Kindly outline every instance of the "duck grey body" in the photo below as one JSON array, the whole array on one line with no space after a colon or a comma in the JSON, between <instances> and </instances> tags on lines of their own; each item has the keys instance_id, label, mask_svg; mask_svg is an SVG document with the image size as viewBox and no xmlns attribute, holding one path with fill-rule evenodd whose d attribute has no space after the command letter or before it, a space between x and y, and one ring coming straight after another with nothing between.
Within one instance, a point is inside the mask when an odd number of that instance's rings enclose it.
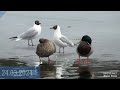
<instances>
[{"instance_id":1,"label":"duck grey body","mask_svg":"<svg viewBox=\"0 0 120 90\"><path fill-rule=\"evenodd\" d=\"M36 54L40 57L38 58L47 57L48 57L48 60L50 60L49 57L50 56L56 52L56 48L55 44L51 41L47 39L42 38L39 40L40 44L39 43L36 50ZM41 62L41 59L40 60Z\"/></svg>"}]
</instances>

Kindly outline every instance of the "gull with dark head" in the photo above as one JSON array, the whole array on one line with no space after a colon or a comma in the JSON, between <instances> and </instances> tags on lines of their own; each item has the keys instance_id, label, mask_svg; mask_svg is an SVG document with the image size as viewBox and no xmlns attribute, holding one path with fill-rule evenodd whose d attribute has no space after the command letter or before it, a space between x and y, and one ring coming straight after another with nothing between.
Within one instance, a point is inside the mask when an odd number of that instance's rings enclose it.
<instances>
[{"instance_id":1,"label":"gull with dark head","mask_svg":"<svg viewBox=\"0 0 120 90\"><path fill-rule=\"evenodd\" d=\"M80 56L85 57L87 57L87 61L88 61L88 57L93 53L93 49L91 45L92 41L92 40L88 35L84 35L81 40L76 50L79 56L79 58L78 62L80 63Z\"/></svg>"},{"instance_id":2,"label":"gull with dark head","mask_svg":"<svg viewBox=\"0 0 120 90\"><path fill-rule=\"evenodd\" d=\"M39 43L36 49L36 53L39 57L40 61L40 65L41 63L42 65L41 58L46 57L48 57L48 64L50 60L49 56L50 56L56 52L56 48L55 44L51 41L47 39L41 38L40 40L39 38L40 45Z\"/></svg>"},{"instance_id":3,"label":"gull with dark head","mask_svg":"<svg viewBox=\"0 0 120 90\"><path fill-rule=\"evenodd\" d=\"M9 39L13 39L14 40L15 38L15 41L26 40L28 40L28 44L29 46L33 46L33 42L32 39L34 39L38 36L40 35L41 31L41 24L40 26L41 23L37 20L36 20L33 26L33 27L30 28L26 31L14 37L9 38ZM32 45L29 44L29 41L31 40Z\"/></svg>"},{"instance_id":4,"label":"gull with dark head","mask_svg":"<svg viewBox=\"0 0 120 90\"><path fill-rule=\"evenodd\" d=\"M53 39L55 43L55 44L59 46L59 54L60 52L60 48L63 48L63 54L64 52L64 47L68 46L73 47L74 47L74 43L71 41L65 36L61 34L60 27L59 25L56 25L51 28L49 29L54 29L54 34Z\"/></svg>"}]
</instances>

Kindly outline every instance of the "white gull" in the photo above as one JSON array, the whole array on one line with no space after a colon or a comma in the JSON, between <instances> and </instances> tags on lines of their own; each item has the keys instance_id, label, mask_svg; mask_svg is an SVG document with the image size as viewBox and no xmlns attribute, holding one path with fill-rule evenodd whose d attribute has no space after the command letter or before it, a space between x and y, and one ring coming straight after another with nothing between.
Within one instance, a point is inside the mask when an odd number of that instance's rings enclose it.
<instances>
[{"instance_id":1,"label":"white gull","mask_svg":"<svg viewBox=\"0 0 120 90\"><path fill-rule=\"evenodd\" d=\"M63 54L64 52L64 47L68 46L73 47L74 47L74 43L71 41L65 36L61 34L60 27L59 25L56 25L51 28L49 29L54 29L54 34L53 39L55 44L59 46L59 54L60 52L60 48L63 48Z\"/></svg>"},{"instance_id":2,"label":"white gull","mask_svg":"<svg viewBox=\"0 0 120 90\"><path fill-rule=\"evenodd\" d=\"M33 26L33 27L30 28L26 31L14 37L8 38L11 39L15 39L15 41L26 40L28 40L28 45L31 46L29 43L29 41L30 39L33 47L33 43L32 39L34 39L38 36L39 36L41 32L41 28L40 24L42 24L37 20L36 20Z\"/></svg>"}]
</instances>

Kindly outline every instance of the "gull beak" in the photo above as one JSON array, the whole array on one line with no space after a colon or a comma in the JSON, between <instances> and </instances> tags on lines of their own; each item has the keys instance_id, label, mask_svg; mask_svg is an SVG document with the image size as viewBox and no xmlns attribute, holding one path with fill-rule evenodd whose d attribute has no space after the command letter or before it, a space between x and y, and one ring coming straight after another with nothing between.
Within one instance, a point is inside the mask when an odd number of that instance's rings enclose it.
<instances>
[{"instance_id":1,"label":"gull beak","mask_svg":"<svg viewBox=\"0 0 120 90\"><path fill-rule=\"evenodd\" d=\"M52 28L54 27L50 28L50 29L54 29Z\"/></svg>"}]
</instances>

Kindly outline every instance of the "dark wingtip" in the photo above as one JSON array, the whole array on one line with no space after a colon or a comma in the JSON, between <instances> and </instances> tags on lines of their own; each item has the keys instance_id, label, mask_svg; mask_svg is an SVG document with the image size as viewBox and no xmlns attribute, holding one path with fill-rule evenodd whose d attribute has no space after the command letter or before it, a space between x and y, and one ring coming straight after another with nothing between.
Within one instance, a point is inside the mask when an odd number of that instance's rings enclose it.
<instances>
[{"instance_id":1,"label":"dark wingtip","mask_svg":"<svg viewBox=\"0 0 120 90\"><path fill-rule=\"evenodd\" d=\"M10 39L18 38L16 37L18 36L9 38Z\"/></svg>"}]
</instances>

